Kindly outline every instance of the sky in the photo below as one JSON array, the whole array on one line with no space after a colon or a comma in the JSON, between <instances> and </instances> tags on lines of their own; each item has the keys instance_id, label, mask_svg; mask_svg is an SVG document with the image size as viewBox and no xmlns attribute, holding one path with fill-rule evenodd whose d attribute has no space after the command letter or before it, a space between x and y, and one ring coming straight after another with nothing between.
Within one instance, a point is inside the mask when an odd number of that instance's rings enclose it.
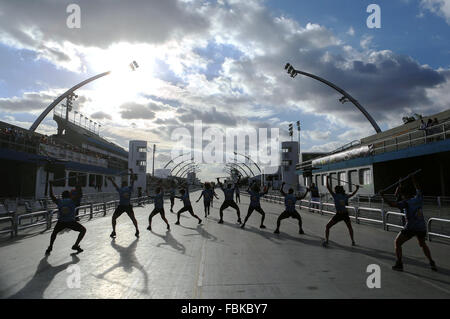
<instances>
[{"instance_id":1,"label":"sky","mask_svg":"<svg viewBox=\"0 0 450 319\"><path fill-rule=\"evenodd\" d=\"M170 159L172 150L180 146L172 138L176 129L185 128L192 132L194 120L202 120L204 129L232 130L235 134L244 134L246 130L264 128L280 128L280 140L288 140L287 124L299 120L301 124L301 151L330 151L344 144L375 133L373 128L363 115L350 103L341 104L338 100L341 96L329 87L310 78L299 76L292 80L285 72L284 66L288 61L297 69L323 77L347 91L363 105L383 130L402 124L402 117L416 113L427 115L449 109L450 103L450 0L314 0L248 0L244 1L228 0L135 0L131 1L101 0L66 1L56 0L0 0L0 120L28 128L47 105L73 85L101 72L112 70L111 75L95 81L77 91L79 97L74 103L77 110L102 124L101 135L127 149L129 140L144 140L157 145L155 168L161 167ZM380 8L381 28L369 28L366 22L370 14L366 8L374 2ZM74 2L80 7L80 28L69 28L67 6ZM223 173L223 165L201 165L200 179L210 179ZM42 133L55 134L56 126L50 113L37 130ZM140 67L132 73L128 66L131 61L136 61Z\"/></svg>"}]
</instances>

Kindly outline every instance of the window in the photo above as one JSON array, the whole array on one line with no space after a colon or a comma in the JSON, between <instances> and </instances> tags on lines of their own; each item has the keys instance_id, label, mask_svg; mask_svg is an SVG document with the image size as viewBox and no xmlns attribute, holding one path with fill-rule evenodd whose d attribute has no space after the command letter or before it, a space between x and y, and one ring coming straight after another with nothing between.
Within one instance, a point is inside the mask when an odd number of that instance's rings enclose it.
<instances>
[{"instance_id":1,"label":"window","mask_svg":"<svg viewBox=\"0 0 450 319\"><path fill-rule=\"evenodd\" d=\"M145 147L137 147L137 152L142 153L146 153L146 151L147 151Z\"/></svg>"},{"instance_id":2,"label":"window","mask_svg":"<svg viewBox=\"0 0 450 319\"><path fill-rule=\"evenodd\" d=\"M66 174L64 169L61 170L57 169L59 170L55 170L53 174L54 186L65 187L66 184L65 181Z\"/></svg>"},{"instance_id":3,"label":"window","mask_svg":"<svg viewBox=\"0 0 450 319\"><path fill-rule=\"evenodd\" d=\"M101 186L103 183L103 176L101 175L97 175L95 176L96 180L96 185L97 187L101 187Z\"/></svg>"},{"instance_id":4,"label":"window","mask_svg":"<svg viewBox=\"0 0 450 319\"><path fill-rule=\"evenodd\" d=\"M140 160L136 161L136 165L139 166L146 166L146 161L138 161Z\"/></svg>"},{"instance_id":5,"label":"window","mask_svg":"<svg viewBox=\"0 0 450 319\"><path fill-rule=\"evenodd\" d=\"M357 173L359 173L355 170L353 170L349 172L349 183L352 183L350 184L349 185L349 191L353 191L353 185L351 184L358 184L358 182L359 182Z\"/></svg>"},{"instance_id":6,"label":"window","mask_svg":"<svg viewBox=\"0 0 450 319\"><path fill-rule=\"evenodd\" d=\"M336 185L337 185L336 177L336 173L331 173L330 176L330 186L333 187Z\"/></svg>"},{"instance_id":7,"label":"window","mask_svg":"<svg viewBox=\"0 0 450 319\"><path fill-rule=\"evenodd\" d=\"M347 183L346 172L339 172L338 175L338 179L339 181L338 180L339 185L346 185Z\"/></svg>"},{"instance_id":8,"label":"window","mask_svg":"<svg viewBox=\"0 0 450 319\"><path fill-rule=\"evenodd\" d=\"M69 172L68 177L68 186L72 187L76 187L77 180L77 178L81 185L79 186L84 187L86 186L86 175L85 173L75 172Z\"/></svg>"},{"instance_id":9,"label":"window","mask_svg":"<svg viewBox=\"0 0 450 319\"><path fill-rule=\"evenodd\" d=\"M87 174L85 173L78 173L78 177L81 185L81 187L86 187L87 183Z\"/></svg>"},{"instance_id":10,"label":"window","mask_svg":"<svg viewBox=\"0 0 450 319\"><path fill-rule=\"evenodd\" d=\"M95 174L89 174L89 187L95 187Z\"/></svg>"},{"instance_id":11,"label":"window","mask_svg":"<svg viewBox=\"0 0 450 319\"><path fill-rule=\"evenodd\" d=\"M304 178L304 185L305 187L309 187L309 178L304 177L303 180Z\"/></svg>"},{"instance_id":12,"label":"window","mask_svg":"<svg viewBox=\"0 0 450 319\"><path fill-rule=\"evenodd\" d=\"M72 187L76 186L76 182L78 174L75 172L69 172L68 179L68 186Z\"/></svg>"},{"instance_id":13,"label":"window","mask_svg":"<svg viewBox=\"0 0 450 319\"><path fill-rule=\"evenodd\" d=\"M368 185L372 183L371 173L371 169L369 168L367 169L360 169L359 172L360 185Z\"/></svg>"},{"instance_id":14,"label":"window","mask_svg":"<svg viewBox=\"0 0 450 319\"><path fill-rule=\"evenodd\" d=\"M292 160L283 160L282 162L282 166L288 166L292 165Z\"/></svg>"},{"instance_id":15,"label":"window","mask_svg":"<svg viewBox=\"0 0 450 319\"><path fill-rule=\"evenodd\" d=\"M283 153L287 153L291 152L291 148L289 147L287 148L283 148L282 151Z\"/></svg>"}]
</instances>

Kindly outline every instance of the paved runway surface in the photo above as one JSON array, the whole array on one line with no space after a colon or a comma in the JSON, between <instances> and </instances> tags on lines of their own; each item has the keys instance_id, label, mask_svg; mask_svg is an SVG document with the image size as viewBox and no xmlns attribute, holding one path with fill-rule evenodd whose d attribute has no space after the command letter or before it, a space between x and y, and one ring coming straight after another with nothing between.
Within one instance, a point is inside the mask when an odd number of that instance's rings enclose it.
<instances>
[{"instance_id":1,"label":"paved runway surface","mask_svg":"<svg viewBox=\"0 0 450 319\"><path fill-rule=\"evenodd\" d=\"M135 238L133 225L125 214L118 219L116 240L110 240L111 224L111 212L106 216L83 222L88 231L81 245L85 251L77 255L71 255L71 248L77 234L73 231L58 235L52 254L47 258L43 256L49 241L50 232L38 233L0 244L0 298L7 298L371 298L450 298L450 244L431 242L430 247L439 269L437 273L431 271L415 239L405 244L404 249L405 272L401 273L390 270L394 260L393 243L396 233L383 231L379 226L361 225L354 224L356 247L352 247L345 224L341 223L331 230L330 246L324 249L321 245L325 225L330 217L311 213L301 210L306 235L299 235L296 220L288 219L283 221L280 235L273 234L277 218L283 209L282 205L262 202L266 213L266 230L259 230L260 214L254 212L244 231L239 227L234 209L227 209L224 214L224 225L218 224L218 207L224 198L219 189L220 200L215 200L210 217L200 225L188 213L183 215L180 226L174 225L177 216L169 211L166 203L166 213L172 228L169 233L159 215L153 219L153 232L147 231L149 213L153 205L135 209L141 232L140 239ZM366 271L369 264L378 264L381 268L381 289L369 289L365 283L369 275ZM74 269L75 264L80 271L80 288L69 288ZM195 212L203 219L203 202L195 203L199 192L191 194ZM249 197L241 196L241 214L244 219L248 207ZM181 208L181 202L177 200L175 208Z\"/></svg>"}]
</instances>

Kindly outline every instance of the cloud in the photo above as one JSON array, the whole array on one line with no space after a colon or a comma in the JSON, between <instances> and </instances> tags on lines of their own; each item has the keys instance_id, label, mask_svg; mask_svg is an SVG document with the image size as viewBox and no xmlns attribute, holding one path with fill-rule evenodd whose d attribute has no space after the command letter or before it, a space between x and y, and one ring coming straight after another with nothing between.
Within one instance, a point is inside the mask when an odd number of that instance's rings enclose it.
<instances>
[{"instance_id":1,"label":"cloud","mask_svg":"<svg viewBox=\"0 0 450 319\"><path fill-rule=\"evenodd\" d=\"M93 119L102 120L106 119L111 120L112 118L112 116L111 115L101 111L91 114L90 118L91 117Z\"/></svg>"},{"instance_id":2,"label":"cloud","mask_svg":"<svg viewBox=\"0 0 450 319\"><path fill-rule=\"evenodd\" d=\"M421 4L422 8L423 8L446 19L446 23L450 25L450 0L421 0Z\"/></svg>"},{"instance_id":3,"label":"cloud","mask_svg":"<svg viewBox=\"0 0 450 319\"><path fill-rule=\"evenodd\" d=\"M309 131L304 131L303 134L304 134L308 137L313 140L325 140L329 139L331 135L331 131L313 130Z\"/></svg>"},{"instance_id":4,"label":"cloud","mask_svg":"<svg viewBox=\"0 0 450 319\"><path fill-rule=\"evenodd\" d=\"M130 102L122 105L119 107L123 110L121 112L120 110L121 117L124 119L144 119L146 120L155 118L155 114L156 113L151 110L149 105L144 105L132 102Z\"/></svg>"},{"instance_id":5,"label":"cloud","mask_svg":"<svg viewBox=\"0 0 450 319\"><path fill-rule=\"evenodd\" d=\"M216 2L190 1L135 1L122 3L117 1L80 1L83 28L70 30L65 27L65 5L46 0L41 2L0 0L0 9L5 13L0 20L0 41L16 48L26 48L57 65L79 71L84 67L109 65L117 57L129 57L131 53L141 66L133 75L135 79L125 80L113 89L102 91L98 88L113 78L109 77L97 83L93 90L85 90L91 100L82 112L104 120L111 126L104 129L123 145L128 145L126 140L143 138L164 141L164 147L170 147L170 133L174 128L185 127L191 129L194 120L202 120L205 126L226 127L279 127L294 114L313 116L318 125L304 131L312 149L327 149L374 132L367 120L351 103L339 104L340 94L324 84L301 75L292 80L283 69L285 63L289 62L299 69L327 79L348 92L360 102L384 129L400 123L403 115L415 112L426 114L448 108L442 101L448 101L449 77L447 68L436 70L409 57L389 50L377 50L372 44L373 36L363 35L360 40L360 46L352 47L338 38L331 29L316 23L302 24L282 14L276 15L260 1L220 1ZM13 113L21 107L25 110L36 110L38 104L46 106L58 95L42 92L40 96L28 96L0 99L0 108ZM347 33L354 37L355 31L351 26Z\"/></svg>"},{"instance_id":6,"label":"cloud","mask_svg":"<svg viewBox=\"0 0 450 319\"><path fill-rule=\"evenodd\" d=\"M353 36L355 35L355 31L353 27L350 27L348 31L347 32L348 35Z\"/></svg>"},{"instance_id":7,"label":"cloud","mask_svg":"<svg viewBox=\"0 0 450 319\"><path fill-rule=\"evenodd\" d=\"M361 38L360 43L360 45L362 48L367 50L369 47L373 39L373 36L365 35Z\"/></svg>"},{"instance_id":8,"label":"cloud","mask_svg":"<svg viewBox=\"0 0 450 319\"><path fill-rule=\"evenodd\" d=\"M192 108L181 108L177 109L177 113L181 115L178 118L180 122L185 123L192 123L196 120L200 120L206 124L220 124L226 126L236 126L238 123L243 121L243 119L230 113L217 111L215 107L212 107L208 110L202 111Z\"/></svg>"},{"instance_id":9,"label":"cloud","mask_svg":"<svg viewBox=\"0 0 450 319\"><path fill-rule=\"evenodd\" d=\"M18 112L44 110L56 97L50 92L25 92L22 97L0 98L0 110L8 111L13 113Z\"/></svg>"},{"instance_id":10,"label":"cloud","mask_svg":"<svg viewBox=\"0 0 450 319\"><path fill-rule=\"evenodd\" d=\"M69 29L65 23L70 14L65 12L68 4L64 1L43 0L38 3L31 0L14 1L0 0L0 8L3 13L0 20L0 41L9 43L17 47L35 50L47 58L58 61L67 60L68 56L64 46L55 44L69 42L75 45L86 47L97 47L106 48L112 43L122 41L132 43L163 43L170 40L183 38L183 36L201 34L207 30L209 23L207 18L199 13L202 5L196 1L158 0L113 1L103 0L92 1L88 0L76 1L81 10L81 29Z\"/></svg>"}]
</instances>

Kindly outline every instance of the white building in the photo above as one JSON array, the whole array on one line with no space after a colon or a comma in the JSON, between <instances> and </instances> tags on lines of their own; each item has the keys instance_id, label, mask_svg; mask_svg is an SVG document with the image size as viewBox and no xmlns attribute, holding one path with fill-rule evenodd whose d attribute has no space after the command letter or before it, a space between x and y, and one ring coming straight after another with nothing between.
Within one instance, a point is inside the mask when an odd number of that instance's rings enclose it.
<instances>
[{"instance_id":1,"label":"white building","mask_svg":"<svg viewBox=\"0 0 450 319\"><path fill-rule=\"evenodd\" d=\"M130 141L129 144L128 167L132 169L135 174L137 178L134 183L136 191L140 186L143 192L146 190L146 182L147 160L147 141L140 141L136 140L134 141Z\"/></svg>"}]
</instances>

